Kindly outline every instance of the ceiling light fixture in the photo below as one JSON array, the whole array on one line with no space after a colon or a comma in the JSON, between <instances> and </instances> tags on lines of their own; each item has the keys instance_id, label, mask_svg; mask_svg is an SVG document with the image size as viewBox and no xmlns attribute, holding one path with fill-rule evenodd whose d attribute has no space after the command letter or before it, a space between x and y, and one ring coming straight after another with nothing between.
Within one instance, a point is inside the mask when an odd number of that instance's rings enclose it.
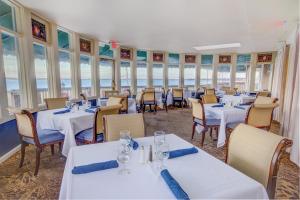
<instances>
[{"instance_id":1,"label":"ceiling light fixture","mask_svg":"<svg viewBox=\"0 0 300 200\"><path fill-rule=\"evenodd\" d=\"M239 43L229 43L231 44L226 44L210 45L204 46L192 47L195 49L199 51L204 50L222 49L227 48L234 48L241 47L241 44Z\"/></svg>"}]
</instances>

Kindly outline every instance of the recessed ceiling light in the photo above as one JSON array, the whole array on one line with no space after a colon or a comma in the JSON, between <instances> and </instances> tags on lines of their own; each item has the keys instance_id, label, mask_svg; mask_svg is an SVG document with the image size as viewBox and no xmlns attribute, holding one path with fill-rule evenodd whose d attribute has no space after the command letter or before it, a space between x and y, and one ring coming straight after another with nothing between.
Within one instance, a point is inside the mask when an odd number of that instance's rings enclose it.
<instances>
[{"instance_id":1,"label":"recessed ceiling light","mask_svg":"<svg viewBox=\"0 0 300 200\"><path fill-rule=\"evenodd\" d=\"M239 43L229 43L231 44L226 44L210 45L204 46L192 47L195 49L199 51L202 50L206 50L219 49L230 48L234 48L241 47L241 44Z\"/></svg>"}]
</instances>

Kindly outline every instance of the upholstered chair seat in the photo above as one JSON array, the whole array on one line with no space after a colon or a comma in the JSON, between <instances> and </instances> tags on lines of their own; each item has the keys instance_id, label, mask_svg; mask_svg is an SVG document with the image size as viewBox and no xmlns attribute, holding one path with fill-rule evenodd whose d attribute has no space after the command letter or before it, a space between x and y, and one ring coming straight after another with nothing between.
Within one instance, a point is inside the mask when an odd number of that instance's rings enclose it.
<instances>
[{"instance_id":1,"label":"upholstered chair seat","mask_svg":"<svg viewBox=\"0 0 300 200\"><path fill-rule=\"evenodd\" d=\"M51 143L59 141L64 140L64 135L57 130L43 129L41 130L37 130L37 132L40 144L44 144ZM24 141L30 144L35 144L34 140L33 138L25 137L24 136Z\"/></svg>"},{"instance_id":2,"label":"upholstered chair seat","mask_svg":"<svg viewBox=\"0 0 300 200\"><path fill-rule=\"evenodd\" d=\"M182 97L173 97L173 100L176 101L182 101Z\"/></svg>"},{"instance_id":3,"label":"upholstered chair seat","mask_svg":"<svg viewBox=\"0 0 300 200\"><path fill-rule=\"evenodd\" d=\"M89 128L91 129L87 129L82 131L76 135L76 139L79 140L86 141L90 141L92 144L93 140L93 136L94 138L93 133L94 135L93 130L93 128ZM103 142L104 138L103 137L103 133L98 133L100 134L96 134L96 141L94 142Z\"/></svg>"}]
</instances>

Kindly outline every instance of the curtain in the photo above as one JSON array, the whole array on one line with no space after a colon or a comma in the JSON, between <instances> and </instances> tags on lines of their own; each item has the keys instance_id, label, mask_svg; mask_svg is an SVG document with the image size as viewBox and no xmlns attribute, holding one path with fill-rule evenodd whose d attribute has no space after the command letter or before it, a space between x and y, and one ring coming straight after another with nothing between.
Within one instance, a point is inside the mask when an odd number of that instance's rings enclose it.
<instances>
[{"instance_id":1,"label":"curtain","mask_svg":"<svg viewBox=\"0 0 300 200\"><path fill-rule=\"evenodd\" d=\"M300 167L299 156L299 88L299 72L300 74L299 67L299 24L292 37L290 44L290 50L288 62L287 82L286 84L284 100L283 111L281 122L281 132L284 136L293 140L293 145L290 151L290 159L294 162Z\"/></svg>"},{"instance_id":2,"label":"curtain","mask_svg":"<svg viewBox=\"0 0 300 200\"><path fill-rule=\"evenodd\" d=\"M279 101L283 102L282 96L283 92L283 87L284 75L283 70L284 72L285 63L286 55L285 57L286 51L286 44L284 43L280 45L275 61L274 70L272 87L271 92L272 97L280 98L279 99ZM280 122L281 117L281 113L283 104L281 103L280 102L280 106L274 110L273 117L273 119L279 122Z\"/></svg>"}]
</instances>

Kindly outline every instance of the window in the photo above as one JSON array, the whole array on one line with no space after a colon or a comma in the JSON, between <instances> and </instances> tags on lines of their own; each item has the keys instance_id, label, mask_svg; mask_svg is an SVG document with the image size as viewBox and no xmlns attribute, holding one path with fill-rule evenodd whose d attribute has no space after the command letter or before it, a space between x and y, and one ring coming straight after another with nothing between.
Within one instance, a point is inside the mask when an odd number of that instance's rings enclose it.
<instances>
[{"instance_id":1,"label":"window","mask_svg":"<svg viewBox=\"0 0 300 200\"><path fill-rule=\"evenodd\" d=\"M179 87L180 72L179 67L179 54L176 54L170 53L168 57L168 86L171 87Z\"/></svg>"},{"instance_id":2,"label":"window","mask_svg":"<svg viewBox=\"0 0 300 200\"><path fill-rule=\"evenodd\" d=\"M195 88L195 76L196 74L195 65L189 64L185 64L184 67L184 86L188 88L190 90L196 89Z\"/></svg>"},{"instance_id":3,"label":"window","mask_svg":"<svg viewBox=\"0 0 300 200\"><path fill-rule=\"evenodd\" d=\"M131 71L130 62L128 61L121 61L120 66L121 85L121 88L124 89L130 89L131 83Z\"/></svg>"},{"instance_id":4,"label":"window","mask_svg":"<svg viewBox=\"0 0 300 200\"><path fill-rule=\"evenodd\" d=\"M92 76L91 65L91 57L86 55L80 55L80 62L81 86L81 92L87 96L91 96L92 94L92 90L91 92L92 86L92 79L91 74Z\"/></svg>"},{"instance_id":5,"label":"window","mask_svg":"<svg viewBox=\"0 0 300 200\"><path fill-rule=\"evenodd\" d=\"M58 44L59 52L58 50L59 62L60 78L61 92L61 96L66 97L72 97L72 70L71 63L72 54L70 50L70 34L60 29L57 30L58 40Z\"/></svg>"},{"instance_id":6,"label":"window","mask_svg":"<svg viewBox=\"0 0 300 200\"><path fill-rule=\"evenodd\" d=\"M164 83L163 85L164 76L163 69L163 64L159 63L154 63L153 66L153 86L157 88L159 88L163 87Z\"/></svg>"},{"instance_id":7,"label":"window","mask_svg":"<svg viewBox=\"0 0 300 200\"><path fill-rule=\"evenodd\" d=\"M213 55L202 55L201 58L200 76L200 84L201 86L212 85L213 71Z\"/></svg>"},{"instance_id":8,"label":"window","mask_svg":"<svg viewBox=\"0 0 300 200\"><path fill-rule=\"evenodd\" d=\"M33 46L34 62L37 91L38 104L42 104L44 103L44 99L49 97L48 77L47 64L46 48L44 45L36 43L34 43Z\"/></svg>"},{"instance_id":9,"label":"window","mask_svg":"<svg viewBox=\"0 0 300 200\"><path fill-rule=\"evenodd\" d=\"M138 92L142 90L142 88L143 88L147 87L148 83L147 85L147 52L145 51L137 51L137 67L136 71L137 83L137 88Z\"/></svg>"},{"instance_id":10,"label":"window","mask_svg":"<svg viewBox=\"0 0 300 200\"><path fill-rule=\"evenodd\" d=\"M105 94L104 93L105 90L111 90L112 88L112 81L114 80L113 76L114 72L114 61L112 60L105 59L101 59L99 62L98 66L99 68L100 89L100 96L103 97L104 97Z\"/></svg>"},{"instance_id":11,"label":"window","mask_svg":"<svg viewBox=\"0 0 300 200\"><path fill-rule=\"evenodd\" d=\"M114 51L111 49L110 45L106 44L102 45L104 46L99 46L99 56L104 57L106 57L112 59L114 55Z\"/></svg>"},{"instance_id":12,"label":"window","mask_svg":"<svg viewBox=\"0 0 300 200\"><path fill-rule=\"evenodd\" d=\"M235 87L239 88L238 89L238 90L243 91L247 89L246 87L249 83L247 82L249 81L248 78L250 74L250 65L251 55L249 54L245 54L247 55L238 55L237 58L236 76L235 84Z\"/></svg>"},{"instance_id":13,"label":"window","mask_svg":"<svg viewBox=\"0 0 300 200\"><path fill-rule=\"evenodd\" d=\"M230 86L230 65L220 65L219 67L218 65L217 72L217 82L218 86Z\"/></svg>"},{"instance_id":14,"label":"window","mask_svg":"<svg viewBox=\"0 0 300 200\"><path fill-rule=\"evenodd\" d=\"M13 31L16 31L16 27L15 12L15 8L12 6L8 4L4 1L1 0L0 3L0 26L1 26Z\"/></svg>"},{"instance_id":15,"label":"window","mask_svg":"<svg viewBox=\"0 0 300 200\"><path fill-rule=\"evenodd\" d=\"M3 55L3 59L5 78L7 92L8 102L8 106L13 107L20 107L21 105L21 93L20 89L19 72L17 44L17 41L15 37L4 33L1 34L2 43Z\"/></svg>"},{"instance_id":16,"label":"window","mask_svg":"<svg viewBox=\"0 0 300 200\"><path fill-rule=\"evenodd\" d=\"M258 64L256 68L255 79L255 90L271 90L272 72L272 65L270 64Z\"/></svg>"}]
</instances>

